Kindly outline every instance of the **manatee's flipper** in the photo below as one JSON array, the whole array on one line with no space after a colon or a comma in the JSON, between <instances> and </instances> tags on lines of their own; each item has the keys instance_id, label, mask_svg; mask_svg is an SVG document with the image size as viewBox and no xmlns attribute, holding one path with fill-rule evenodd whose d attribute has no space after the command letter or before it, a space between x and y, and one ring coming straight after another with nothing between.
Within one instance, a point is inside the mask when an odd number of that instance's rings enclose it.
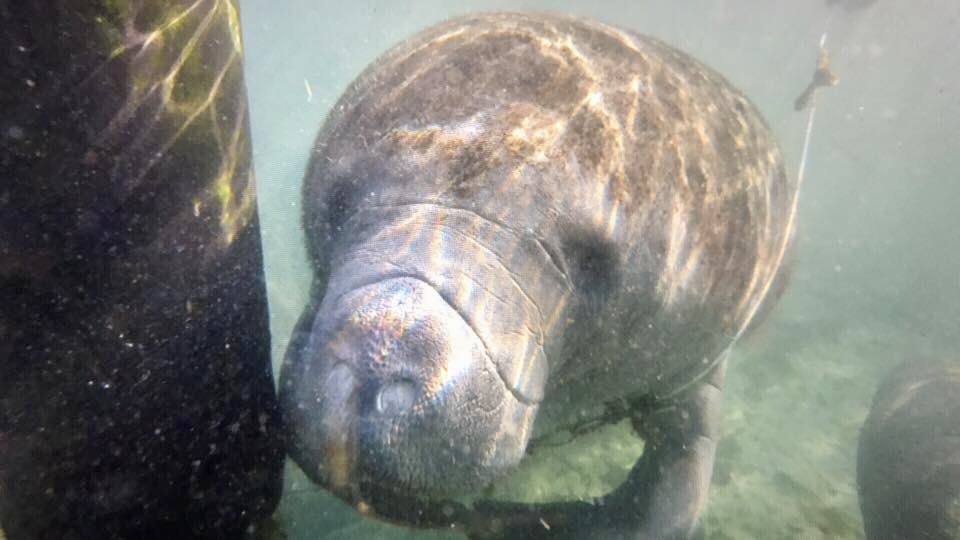
<instances>
[{"instance_id":1,"label":"manatee's flipper","mask_svg":"<svg viewBox=\"0 0 960 540\"><path fill-rule=\"evenodd\" d=\"M643 456L626 484L614 495L624 500L639 498L639 507L645 509L646 515L639 530L641 538L687 538L691 536L705 507L712 474L718 437L723 384L726 367L725 358L707 376L690 388L684 399L673 406L657 410L649 416L637 418L633 424L644 437L646 444Z\"/></svg>"},{"instance_id":2,"label":"manatee's flipper","mask_svg":"<svg viewBox=\"0 0 960 540\"><path fill-rule=\"evenodd\" d=\"M705 506L714 463L726 360L723 360L707 375L670 404L662 404L653 411L639 411L633 423L646 441L644 453L624 483L609 495L591 502L572 502L525 505L515 503L485 502L475 505L471 513L457 506L447 506L447 513L475 538L587 538L599 540L634 539L680 539L693 537L697 529L699 518ZM442 515L433 508L432 516Z\"/></svg>"},{"instance_id":3,"label":"manatee's flipper","mask_svg":"<svg viewBox=\"0 0 960 540\"><path fill-rule=\"evenodd\" d=\"M258 518L271 513L279 498L283 457L270 361L269 328L252 170L236 1L228 0L57 1L38 3L0 0L0 47L5 62L0 87L0 522L8 539L119 538L240 538Z\"/></svg>"}]
</instances>

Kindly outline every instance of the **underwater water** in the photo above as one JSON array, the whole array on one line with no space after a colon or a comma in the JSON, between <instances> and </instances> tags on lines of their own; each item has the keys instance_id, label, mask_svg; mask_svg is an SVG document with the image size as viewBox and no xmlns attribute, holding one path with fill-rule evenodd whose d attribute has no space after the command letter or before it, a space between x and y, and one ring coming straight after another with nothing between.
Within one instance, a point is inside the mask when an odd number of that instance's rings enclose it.
<instances>
[{"instance_id":1,"label":"underwater water","mask_svg":"<svg viewBox=\"0 0 960 540\"><path fill-rule=\"evenodd\" d=\"M721 438L704 526L707 538L862 538L855 479L857 438L881 377L901 362L929 358L960 360L960 73L960 5L950 1L880 2L862 9L848 10L816 0L757 2L751 0L558 2L328 2L289 0L282 9L268 0L246 0L242 6L246 70L276 372L294 324L307 298L310 275L300 224L300 185L312 143L325 116L350 81L383 51L419 30L454 15L481 10L545 10L584 15L663 39L714 67L751 98L769 122L785 154L788 174L797 174L808 114L794 111L793 101L808 83L824 32L839 85L820 91L800 204L797 261L788 290L767 321L734 349L726 385ZM621 482L643 447L626 425L616 425L526 459L518 472L494 486L494 496L519 500L557 500L599 495ZM440 538L444 533L406 530L370 521L313 485L290 463L278 517L289 538Z\"/></svg>"}]
</instances>

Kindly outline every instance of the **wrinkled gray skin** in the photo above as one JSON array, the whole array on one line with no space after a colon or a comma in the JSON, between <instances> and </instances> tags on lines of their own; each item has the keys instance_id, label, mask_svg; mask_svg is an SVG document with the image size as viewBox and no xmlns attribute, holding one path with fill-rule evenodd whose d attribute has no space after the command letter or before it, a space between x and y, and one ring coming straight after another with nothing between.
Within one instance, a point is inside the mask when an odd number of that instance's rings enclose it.
<instances>
[{"instance_id":1,"label":"wrinkled gray skin","mask_svg":"<svg viewBox=\"0 0 960 540\"><path fill-rule=\"evenodd\" d=\"M316 272L312 297L297 326L282 371L280 391L292 456L312 479L346 499L381 516L419 525L458 524L477 534L497 525L496 534L522 537L545 532L539 517L550 516L552 535L639 533L652 537L687 536L703 507L713 464L724 354L750 321L773 284L791 235L797 187L785 177L779 152L765 124L749 101L714 71L658 41L591 21L547 15L493 14L456 19L427 30L386 53L347 89L319 134L304 183L304 226ZM518 465L533 434L548 434L573 415L597 415L605 403L630 400L634 422L649 448L626 483L600 506L578 503L541 506L481 505L471 514L447 502L440 513L433 501L474 491Z\"/></svg>"},{"instance_id":2,"label":"wrinkled gray skin","mask_svg":"<svg viewBox=\"0 0 960 540\"><path fill-rule=\"evenodd\" d=\"M877 393L870 414L861 431L858 456L858 485L861 509L867 538L873 540L915 539L960 540L960 361L941 361L937 362L908 362L889 375Z\"/></svg>"}]
</instances>

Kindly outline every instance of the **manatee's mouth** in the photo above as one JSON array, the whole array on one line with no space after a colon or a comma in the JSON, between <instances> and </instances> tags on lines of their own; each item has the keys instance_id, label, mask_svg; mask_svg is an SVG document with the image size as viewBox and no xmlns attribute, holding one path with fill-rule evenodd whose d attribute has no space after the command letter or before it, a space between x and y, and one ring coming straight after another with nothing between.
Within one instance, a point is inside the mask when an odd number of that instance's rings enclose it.
<instances>
[{"instance_id":1,"label":"manatee's mouth","mask_svg":"<svg viewBox=\"0 0 960 540\"><path fill-rule=\"evenodd\" d=\"M518 464L525 450L538 404L512 391L471 319L427 281L413 275L392 275L358 285L325 299L316 313L304 313L299 326L303 337L291 342L281 378L281 401L287 424L291 455L311 478L347 500L408 497L434 499L472 492Z\"/></svg>"}]
</instances>

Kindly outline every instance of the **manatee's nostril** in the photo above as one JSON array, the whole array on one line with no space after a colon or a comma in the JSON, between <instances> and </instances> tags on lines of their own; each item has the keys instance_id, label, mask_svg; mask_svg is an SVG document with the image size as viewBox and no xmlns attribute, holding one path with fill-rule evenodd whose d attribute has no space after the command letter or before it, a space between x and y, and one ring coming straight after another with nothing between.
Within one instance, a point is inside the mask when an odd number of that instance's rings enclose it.
<instances>
[{"instance_id":1,"label":"manatee's nostril","mask_svg":"<svg viewBox=\"0 0 960 540\"><path fill-rule=\"evenodd\" d=\"M376 407L379 413L393 415L401 413L409 409L413 404L415 400L415 387L412 381L406 380L397 380L386 384L382 386L377 396L376 403Z\"/></svg>"}]
</instances>

